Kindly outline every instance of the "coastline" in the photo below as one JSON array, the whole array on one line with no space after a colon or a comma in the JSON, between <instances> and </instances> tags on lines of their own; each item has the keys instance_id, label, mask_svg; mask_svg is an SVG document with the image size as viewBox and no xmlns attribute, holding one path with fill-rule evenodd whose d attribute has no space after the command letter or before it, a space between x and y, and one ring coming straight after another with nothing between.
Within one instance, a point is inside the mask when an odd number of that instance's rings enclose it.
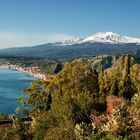
<instances>
[{"instance_id":1,"label":"coastline","mask_svg":"<svg viewBox=\"0 0 140 140\"><path fill-rule=\"evenodd\" d=\"M9 64L10 63L6 64L2 64L0 65L0 69L8 69L17 71L25 73L31 76L39 79L44 80L46 79L46 75L39 72L39 68L37 67L25 67L17 65Z\"/></svg>"},{"instance_id":2,"label":"coastline","mask_svg":"<svg viewBox=\"0 0 140 140\"><path fill-rule=\"evenodd\" d=\"M0 69L0 97L1 95L0 104L0 113L3 113L9 116L9 115L14 114L16 115L15 109L18 107L21 107L21 105L18 101L17 98L21 96L25 99L27 99L27 95L25 94L23 94L23 90L29 87L30 87L31 83L35 80L39 80L39 79L26 74L22 72L10 69Z\"/></svg>"}]
</instances>

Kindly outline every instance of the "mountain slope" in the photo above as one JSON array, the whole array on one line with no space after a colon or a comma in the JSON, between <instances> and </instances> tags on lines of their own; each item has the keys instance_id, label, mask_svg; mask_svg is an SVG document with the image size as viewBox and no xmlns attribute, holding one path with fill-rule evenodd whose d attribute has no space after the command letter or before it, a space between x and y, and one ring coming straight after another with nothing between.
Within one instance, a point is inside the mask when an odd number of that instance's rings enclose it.
<instances>
[{"instance_id":1,"label":"mountain slope","mask_svg":"<svg viewBox=\"0 0 140 140\"><path fill-rule=\"evenodd\" d=\"M64 41L63 44L66 45L78 44L90 42L90 43L97 42L117 44L122 43L136 43L140 44L140 39L126 36L123 36L116 33L110 32L102 32L98 33L94 35L83 38L76 38L72 40Z\"/></svg>"},{"instance_id":2,"label":"mountain slope","mask_svg":"<svg viewBox=\"0 0 140 140\"><path fill-rule=\"evenodd\" d=\"M124 53L132 51L136 51L136 50L140 49L140 39L132 38L124 36L116 35L118 34L107 32L109 33L99 33L93 36L88 37L84 38L79 38L72 40L63 42L51 43L40 45L35 46L31 47L15 48L6 49L0 50L0 56L15 56L36 57L44 57L50 59L70 59L82 57L88 57L100 55L105 54L113 54Z\"/></svg>"}]
</instances>

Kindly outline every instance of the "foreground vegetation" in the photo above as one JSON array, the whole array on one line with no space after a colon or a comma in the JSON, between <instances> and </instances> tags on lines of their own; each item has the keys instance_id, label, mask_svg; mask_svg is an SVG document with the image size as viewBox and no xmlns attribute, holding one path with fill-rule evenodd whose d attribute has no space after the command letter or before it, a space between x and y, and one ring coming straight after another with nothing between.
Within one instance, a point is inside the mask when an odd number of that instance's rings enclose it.
<instances>
[{"instance_id":1,"label":"foreground vegetation","mask_svg":"<svg viewBox=\"0 0 140 140\"><path fill-rule=\"evenodd\" d=\"M97 70L93 68L92 61L89 59L79 59L65 64L63 68L59 73L55 75L51 75L44 81L39 80L32 83L31 82L31 86L25 89L24 92L28 97L27 101L21 97L17 98L22 105L22 108L17 108L15 112L23 114L32 118L34 120L29 124L24 124L20 122L20 119L16 119L13 126L9 127L5 127L0 129L0 139L21 140L92 140L138 140L140 139L140 70L140 64L137 64L132 56L128 54L112 60L113 64L110 68L106 69L102 66Z\"/></svg>"}]
</instances>

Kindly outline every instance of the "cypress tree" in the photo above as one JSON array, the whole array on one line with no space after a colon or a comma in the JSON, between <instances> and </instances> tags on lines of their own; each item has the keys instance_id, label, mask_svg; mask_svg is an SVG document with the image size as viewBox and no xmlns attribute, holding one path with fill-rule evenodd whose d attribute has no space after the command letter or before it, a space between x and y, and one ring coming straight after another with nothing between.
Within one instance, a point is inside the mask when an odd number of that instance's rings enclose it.
<instances>
[{"instance_id":1,"label":"cypress tree","mask_svg":"<svg viewBox=\"0 0 140 140\"><path fill-rule=\"evenodd\" d=\"M118 92L119 92L117 81L115 80L112 85L111 87L110 94L113 95L118 96Z\"/></svg>"},{"instance_id":2,"label":"cypress tree","mask_svg":"<svg viewBox=\"0 0 140 140\"><path fill-rule=\"evenodd\" d=\"M120 95L121 95L125 98L131 100L131 99L133 95L133 91L134 93L132 86L132 84L130 74L130 65L131 67L130 62L131 56L129 55L128 54L125 58L125 71L123 79L122 88L121 92L120 90Z\"/></svg>"}]
</instances>

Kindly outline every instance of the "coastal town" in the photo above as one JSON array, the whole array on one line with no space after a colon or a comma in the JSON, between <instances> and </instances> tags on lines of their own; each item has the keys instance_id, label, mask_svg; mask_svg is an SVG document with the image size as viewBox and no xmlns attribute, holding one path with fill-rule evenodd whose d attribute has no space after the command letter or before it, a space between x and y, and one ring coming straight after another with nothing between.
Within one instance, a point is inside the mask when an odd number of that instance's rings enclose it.
<instances>
[{"instance_id":1,"label":"coastal town","mask_svg":"<svg viewBox=\"0 0 140 140\"><path fill-rule=\"evenodd\" d=\"M40 70L37 66L35 67L31 66L33 67L28 67L12 64L11 64L7 62L8 63L1 63L0 65L0 69L9 69L19 71L27 74L33 77L39 78L40 79L45 80L46 76L46 74L40 72Z\"/></svg>"}]
</instances>

